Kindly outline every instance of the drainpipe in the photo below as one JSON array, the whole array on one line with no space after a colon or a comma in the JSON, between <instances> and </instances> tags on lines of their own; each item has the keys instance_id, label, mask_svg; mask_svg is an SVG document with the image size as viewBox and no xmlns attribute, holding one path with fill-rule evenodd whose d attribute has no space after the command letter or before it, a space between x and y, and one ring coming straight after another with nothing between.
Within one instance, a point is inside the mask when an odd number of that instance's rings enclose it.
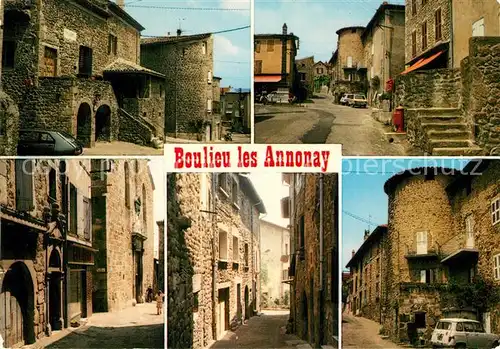
<instances>
[{"instance_id":1,"label":"drainpipe","mask_svg":"<svg viewBox=\"0 0 500 349\"><path fill-rule=\"evenodd\" d=\"M217 229L216 215L214 214L216 211L216 177L213 172L211 175L211 183L212 207L208 209L212 212L211 218L212 222L212 277L213 282L212 297L212 331L213 339L217 341L217 315L216 310L217 296L217 269L216 246L216 242L215 238Z\"/></svg>"},{"instance_id":2,"label":"drainpipe","mask_svg":"<svg viewBox=\"0 0 500 349\"><path fill-rule=\"evenodd\" d=\"M320 202L320 212L319 247L319 254L320 260L319 271L320 275L319 282L320 280L319 291L320 309L323 309L324 303L324 278L323 274L324 254L324 217L324 200L323 196L324 180L324 175L320 174L319 180ZM324 314L320 315L319 333L318 340L320 346L323 342L323 336L324 332L322 329L324 328L323 324L324 320Z\"/></svg>"},{"instance_id":3,"label":"drainpipe","mask_svg":"<svg viewBox=\"0 0 500 349\"><path fill-rule=\"evenodd\" d=\"M454 43L454 39L453 18L453 0L449 0L450 14L450 43L449 52L451 63L451 68L455 67L454 66L454 51L453 47Z\"/></svg>"}]
</instances>

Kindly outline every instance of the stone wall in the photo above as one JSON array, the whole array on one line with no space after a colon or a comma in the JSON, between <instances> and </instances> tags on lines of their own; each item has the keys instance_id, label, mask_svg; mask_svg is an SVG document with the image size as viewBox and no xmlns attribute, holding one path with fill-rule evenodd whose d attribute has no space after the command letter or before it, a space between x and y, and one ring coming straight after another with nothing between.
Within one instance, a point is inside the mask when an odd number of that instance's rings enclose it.
<instances>
[{"instance_id":1,"label":"stone wall","mask_svg":"<svg viewBox=\"0 0 500 349\"><path fill-rule=\"evenodd\" d=\"M158 275L157 286L158 290L164 291L166 290L165 285L166 287L165 280L165 241L165 223L166 222L162 221L157 222L158 228L158 238L159 236L158 243Z\"/></svg>"},{"instance_id":2,"label":"stone wall","mask_svg":"<svg viewBox=\"0 0 500 349\"><path fill-rule=\"evenodd\" d=\"M314 56L296 60L297 71L299 75L303 73L305 76L305 80L301 80L303 85L307 90L308 95L304 97L309 98L313 96L314 90Z\"/></svg>"},{"instance_id":3,"label":"stone wall","mask_svg":"<svg viewBox=\"0 0 500 349\"><path fill-rule=\"evenodd\" d=\"M339 34L338 41L338 63L340 67L340 71L342 72L344 67L347 67L347 57L352 57L352 66L356 68L356 65L364 64L364 49L363 44L361 40L361 35L364 29L356 27L351 28L343 28Z\"/></svg>"},{"instance_id":4,"label":"stone wall","mask_svg":"<svg viewBox=\"0 0 500 349\"><path fill-rule=\"evenodd\" d=\"M119 110L120 122L119 139L123 141L129 142L146 146L150 145L153 138L154 134L151 127L143 120L139 117L135 117L128 113L123 110Z\"/></svg>"},{"instance_id":5,"label":"stone wall","mask_svg":"<svg viewBox=\"0 0 500 349\"><path fill-rule=\"evenodd\" d=\"M405 75L399 75L395 81L394 105L406 108L458 108L461 101L461 74L459 69L437 69L435 70L413 72Z\"/></svg>"},{"instance_id":6,"label":"stone wall","mask_svg":"<svg viewBox=\"0 0 500 349\"><path fill-rule=\"evenodd\" d=\"M405 45L406 57L405 59L406 63L419 56L437 43L450 40L451 26L451 14L450 1L446 0L432 0L423 5L421 1L413 0L406 0L406 4L405 8L406 12L406 21L405 25L406 37ZM441 7L442 39L439 41L436 40L435 25L435 10ZM427 48L422 48L422 24L427 21ZM412 33L416 30L416 56L412 56ZM416 1L416 14L412 14L412 2ZM452 66L450 61L449 67Z\"/></svg>"},{"instance_id":7,"label":"stone wall","mask_svg":"<svg viewBox=\"0 0 500 349\"><path fill-rule=\"evenodd\" d=\"M13 156L17 154L17 146L19 134L19 112L17 106L9 95L2 91L0 91L0 156Z\"/></svg>"},{"instance_id":8,"label":"stone wall","mask_svg":"<svg viewBox=\"0 0 500 349\"><path fill-rule=\"evenodd\" d=\"M200 131L192 123L198 120L208 120L207 108L209 99L213 100L211 84L208 83L209 72L213 73L213 37L203 36L199 39L182 39L161 43L141 44L141 61L144 66L166 75L165 90L165 132L171 134L176 132L183 133L196 133ZM206 54L203 54L203 45L206 45Z\"/></svg>"},{"instance_id":9,"label":"stone wall","mask_svg":"<svg viewBox=\"0 0 500 349\"><path fill-rule=\"evenodd\" d=\"M474 130L475 143L484 149L485 155L491 152L496 155L500 154L499 146L500 142L500 106L499 102L500 96L500 64L498 57L500 54L500 37L472 37L469 42L469 56L462 61L461 66L463 90L462 101L463 99L462 111L471 130Z\"/></svg>"}]
</instances>

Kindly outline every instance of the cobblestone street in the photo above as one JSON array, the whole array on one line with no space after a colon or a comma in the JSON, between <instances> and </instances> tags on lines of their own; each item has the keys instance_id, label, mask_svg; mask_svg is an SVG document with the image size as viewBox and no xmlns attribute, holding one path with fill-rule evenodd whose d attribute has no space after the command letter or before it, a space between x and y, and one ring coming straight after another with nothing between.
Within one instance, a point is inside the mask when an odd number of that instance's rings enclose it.
<instances>
[{"instance_id":1,"label":"cobblestone street","mask_svg":"<svg viewBox=\"0 0 500 349\"><path fill-rule=\"evenodd\" d=\"M383 339L379 334L379 332L381 325L371 320L361 317L356 317L352 315L348 315L344 313L342 323L342 348L347 349L363 349L368 348L372 349L377 348L402 348L389 340Z\"/></svg>"},{"instance_id":2,"label":"cobblestone street","mask_svg":"<svg viewBox=\"0 0 500 349\"><path fill-rule=\"evenodd\" d=\"M302 106L278 105L255 105L255 143L270 143L287 144L291 143L336 144L343 144L343 154L348 156L361 155L405 155L406 141L402 143L390 143L384 133L388 131L385 126L372 118L371 109L355 108L333 104L333 97L324 94L314 99L314 103L307 103Z\"/></svg>"},{"instance_id":3,"label":"cobblestone street","mask_svg":"<svg viewBox=\"0 0 500 349\"><path fill-rule=\"evenodd\" d=\"M234 332L228 332L224 338L214 344L211 348L289 348L293 347L302 348L311 348L306 342L298 340L295 336L286 334L285 330L289 314L288 310L266 310L259 316L252 317L247 324L241 326Z\"/></svg>"},{"instance_id":4,"label":"cobblestone street","mask_svg":"<svg viewBox=\"0 0 500 349\"><path fill-rule=\"evenodd\" d=\"M23 347L27 349L44 348L50 349L63 348L164 348L164 319L163 315L156 315L156 303L147 303L139 304L134 307L130 307L119 312L105 313L95 313L85 324L78 328L61 331L41 340L34 345Z\"/></svg>"}]
</instances>

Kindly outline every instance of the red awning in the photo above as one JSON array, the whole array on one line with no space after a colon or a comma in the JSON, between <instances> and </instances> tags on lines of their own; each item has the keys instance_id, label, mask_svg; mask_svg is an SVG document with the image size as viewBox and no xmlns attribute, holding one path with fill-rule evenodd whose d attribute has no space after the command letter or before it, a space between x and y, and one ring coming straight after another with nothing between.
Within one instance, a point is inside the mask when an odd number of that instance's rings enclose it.
<instances>
[{"instance_id":1,"label":"red awning","mask_svg":"<svg viewBox=\"0 0 500 349\"><path fill-rule=\"evenodd\" d=\"M268 83L273 82L277 82L281 81L282 77L281 75L262 75L258 76L254 76L254 82L258 83L262 83L266 82Z\"/></svg>"},{"instance_id":2,"label":"red awning","mask_svg":"<svg viewBox=\"0 0 500 349\"><path fill-rule=\"evenodd\" d=\"M425 59L421 59L413 65L411 66L401 73L401 75L404 75L408 73L416 70L426 65L437 58L438 57L445 52L443 51L439 51L439 52Z\"/></svg>"}]
</instances>

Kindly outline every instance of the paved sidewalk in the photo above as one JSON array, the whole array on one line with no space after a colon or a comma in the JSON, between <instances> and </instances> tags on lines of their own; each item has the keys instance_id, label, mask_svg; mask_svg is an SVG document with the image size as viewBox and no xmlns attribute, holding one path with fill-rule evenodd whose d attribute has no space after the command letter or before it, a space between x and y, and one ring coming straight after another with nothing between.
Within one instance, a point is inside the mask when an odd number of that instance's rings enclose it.
<instances>
[{"instance_id":1,"label":"paved sidewalk","mask_svg":"<svg viewBox=\"0 0 500 349\"><path fill-rule=\"evenodd\" d=\"M380 324L369 319L344 313L342 317L342 349L363 349L367 348L374 349L378 348L389 349L402 348L391 341L382 338L379 333L381 326Z\"/></svg>"}]
</instances>

